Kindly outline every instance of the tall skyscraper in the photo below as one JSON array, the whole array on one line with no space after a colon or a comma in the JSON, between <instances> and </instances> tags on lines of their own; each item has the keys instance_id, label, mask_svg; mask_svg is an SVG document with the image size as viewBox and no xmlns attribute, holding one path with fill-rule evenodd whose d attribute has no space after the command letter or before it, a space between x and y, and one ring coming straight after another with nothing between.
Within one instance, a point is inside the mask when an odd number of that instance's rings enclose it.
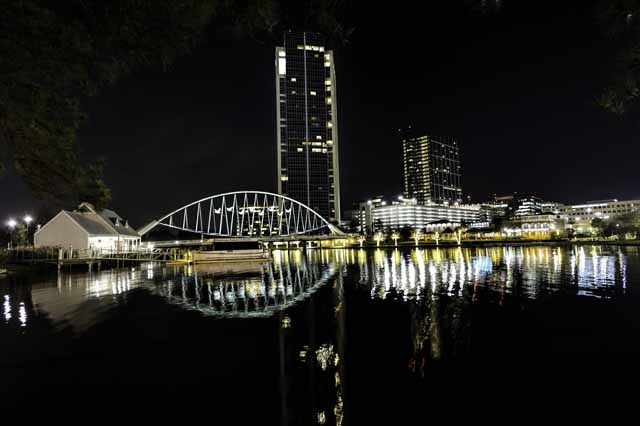
<instances>
[{"instance_id":1,"label":"tall skyscraper","mask_svg":"<svg viewBox=\"0 0 640 426\"><path fill-rule=\"evenodd\" d=\"M333 55L331 51L325 51L324 38L317 33L288 31L284 35L284 47L276 47L277 142L278 192L306 204L330 221L340 222L340 194L336 82Z\"/></svg>"},{"instance_id":2,"label":"tall skyscraper","mask_svg":"<svg viewBox=\"0 0 640 426\"><path fill-rule=\"evenodd\" d=\"M406 129L400 129L403 150L404 180L404 195L408 198L415 198L419 204L425 204L429 202L442 203L449 203L462 202L460 151L457 141L423 135L418 136L410 127Z\"/></svg>"}]
</instances>

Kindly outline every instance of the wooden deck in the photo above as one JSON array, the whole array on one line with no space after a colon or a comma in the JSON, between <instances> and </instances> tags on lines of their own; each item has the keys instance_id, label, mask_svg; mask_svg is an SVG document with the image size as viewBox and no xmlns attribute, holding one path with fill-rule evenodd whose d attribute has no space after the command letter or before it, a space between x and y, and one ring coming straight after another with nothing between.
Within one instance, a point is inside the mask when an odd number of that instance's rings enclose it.
<instances>
[{"instance_id":1,"label":"wooden deck","mask_svg":"<svg viewBox=\"0 0 640 426\"><path fill-rule=\"evenodd\" d=\"M99 267L103 265L123 265L147 262L172 262L179 261L184 255L183 251L178 249L166 249L158 248L151 250L127 251L118 252L116 251L104 251L88 249L84 250L57 248L16 248L8 251L8 256L7 263L13 264L52 265L61 268L65 266L82 265L88 266L91 269L95 264Z\"/></svg>"}]
</instances>

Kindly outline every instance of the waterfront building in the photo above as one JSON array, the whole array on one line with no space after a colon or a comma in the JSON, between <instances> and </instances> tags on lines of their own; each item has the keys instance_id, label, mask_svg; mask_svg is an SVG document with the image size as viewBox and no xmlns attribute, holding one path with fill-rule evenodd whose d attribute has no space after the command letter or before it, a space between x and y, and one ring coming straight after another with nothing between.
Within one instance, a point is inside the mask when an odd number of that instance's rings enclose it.
<instances>
[{"instance_id":1,"label":"waterfront building","mask_svg":"<svg viewBox=\"0 0 640 426\"><path fill-rule=\"evenodd\" d=\"M409 227L414 229L439 230L444 222L448 227L459 226L464 223L469 223L478 221L480 209L480 205L447 205L431 203L424 205L419 204L416 199L408 199L402 196L397 201L387 202L379 198L361 204L361 213L362 227L369 233L380 231L398 230L405 227Z\"/></svg>"},{"instance_id":2,"label":"waterfront building","mask_svg":"<svg viewBox=\"0 0 640 426\"><path fill-rule=\"evenodd\" d=\"M499 196L495 195L492 201L488 203L484 203L485 219L491 220L489 217L509 217L526 216L557 212L563 206L561 203L546 201L537 196L529 194L521 194L516 193L512 194Z\"/></svg>"},{"instance_id":3,"label":"waterfront building","mask_svg":"<svg viewBox=\"0 0 640 426\"><path fill-rule=\"evenodd\" d=\"M305 204L333 223L339 223L341 219L340 193L338 127L336 80L333 53L325 49L325 40L320 34L308 32L297 32L289 31L284 34L284 45L275 49L276 65L277 157L278 194L287 196Z\"/></svg>"},{"instance_id":4,"label":"waterfront building","mask_svg":"<svg viewBox=\"0 0 640 426\"><path fill-rule=\"evenodd\" d=\"M424 205L429 202L438 203L462 203L462 197L460 151L458 144L455 140L442 138L435 138L431 136L417 133L410 127L406 129L399 129L403 154L403 175L404 197L409 198L415 198L418 204Z\"/></svg>"},{"instance_id":5,"label":"waterfront building","mask_svg":"<svg viewBox=\"0 0 640 426\"><path fill-rule=\"evenodd\" d=\"M547 239L560 236L565 230L566 226L566 221L560 215L552 213L546 213L544 214L522 215L515 216L503 227L502 232L508 237L519 237L525 239L532 239L536 240Z\"/></svg>"},{"instance_id":6,"label":"waterfront building","mask_svg":"<svg viewBox=\"0 0 640 426\"><path fill-rule=\"evenodd\" d=\"M358 216L358 224L361 233L367 234L371 234L382 229L376 229L375 225L373 222L373 209L377 207L383 206L387 204L382 196L377 196L365 202L361 203L360 202L360 206Z\"/></svg>"},{"instance_id":7,"label":"waterfront building","mask_svg":"<svg viewBox=\"0 0 640 426\"><path fill-rule=\"evenodd\" d=\"M138 250L140 243L140 236L133 228L114 211L106 209L98 211L89 203L82 203L75 211L62 210L48 222L41 227L34 235L34 247L59 247L77 249L92 249L110 251L127 251Z\"/></svg>"},{"instance_id":8,"label":"waterfront building","mask_svg":"<svg viewBox=\"0 0 640 426\"><path fill-rule=\"evenodd\" d=\"M590 223L594 219L600 219L607 220L627 214L640 212L640 200L626 200L608 199L610 200L591 201L579 204L562 206L558 211L567 220L576 223Z\"/></svg>"}]
</instances>

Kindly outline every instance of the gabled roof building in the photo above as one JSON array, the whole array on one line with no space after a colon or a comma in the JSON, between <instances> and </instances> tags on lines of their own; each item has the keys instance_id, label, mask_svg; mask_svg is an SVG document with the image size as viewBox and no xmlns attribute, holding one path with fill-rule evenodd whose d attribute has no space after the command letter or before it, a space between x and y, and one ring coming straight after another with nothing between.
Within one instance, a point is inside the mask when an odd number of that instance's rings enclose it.
<instances>
[{"instance_id":1,"label":"gabled roof building","mask_svg":"<svg viewBox=\"0 0 640 426\"><path fill-rule=\"evenodd\" d=\"M138 250L140 243L140 235L124 220L114 211L105 209L98 212L90 203L82 203L75 211L62 210L34 234L34 247L60 247L76 249L93 249L109 251L129 251Z\"/></svg>"}]
</instances>

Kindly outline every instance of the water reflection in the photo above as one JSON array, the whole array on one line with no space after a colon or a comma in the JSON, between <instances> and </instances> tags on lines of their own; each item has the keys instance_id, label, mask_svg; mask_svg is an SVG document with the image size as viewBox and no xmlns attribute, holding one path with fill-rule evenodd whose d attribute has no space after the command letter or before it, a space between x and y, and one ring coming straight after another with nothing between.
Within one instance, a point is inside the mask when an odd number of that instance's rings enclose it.
<instances>
[{"instance_id":1,"label":"water reflection","mask_svg":"<svg viewBox=\"0 0 640 426\"><path fill-rule=\"evenodd\" d=\"M497 324L508 323L537 302L553 300L585 300L607 303L631 294L630 284L639 276L640 258L637 247L513 247L503 247L364 251L359 249L275 251L271 262L171 267L150 264L131 270L109 270L93 273L64 273L36 279L15 277L0 279L0 336L22 350L5 351L0 356L9 365L19 365L47 335L57 345L61 376L77 362L72 351L66 352L67 342L84 335L93 336L87 343L112 352L113 372L122 370L131 355L160 363L165 359L199 359L204 352L211 365L227 366L236 374L245 374L241 380L211 371L199 372L222 388L241 381L242 390L263 383L274 395L263 396L283 424L346 424L357 397L352 373L362 363L365 375L403 372L424 377L443 361L468 357L480 343L500 357L505 347L482 342ZM245 367L257 360L268 376ZM136 367L153 377L157 365ZM35 357L32 364L47 363L47 357ZM118 379L127 384L132 376L124 375ZM174 350L160 359L156 353ZM177 335L167 332L169 322ZM393 388L402 397L403 388ZM127 339L119 350L122 336Z\"/></svg>"},{"instance_id":2,"label":"water reflection","mask_svg":"<svg viewBox=\"0 0 640 426\"><path fill-rule=\"evenodd\" d=\"M186 266L168 271L161 277L156 277L155 293L164 297L171 303L186 309L196 310L204 314L225 317L268 317L279 311L286 309L308 298L320 287L329 281L335 274L341 258L321 260L328 252L311 252L304 256L300 250L289 252L275 251L273 262L245 262L217 264L201 264L194 266ZM291 321L285 318L284 322Z\"/></svg>"},{"instance_id":3,"label":"water reflection","mask_svg":"<svg viewBox=\"0 0 640 426\"><path fill-rule=\"evenodd\" d=\"M102 310L113 304L124 303L127 293L138 288L149 290L186 309L196 309L207 315L238 317L267 316L288 308L311 296L320 287L332 279L343 267L351 267L348 272L359 285L368 287L371 298L383 299L391 297L409 301L445 294L451 297L461 297L467 287L472 302L477 302L482 290L490 290L482 296L503 303L506 295L534 299L548 293L563 292L581 296L610 298L627 290L627 256L638 256L638 247L575 246L570 248L546 246L542 247L503 247L364 251L360 249L293 251L275 251L272 262L188 266L177 268L159 267L149 264L132 270L108 270L94 273L58 274L38 279L25 286L20 282L10 286L8 277L0 281L1 319L4 323L26 328L32 316L44 314L54 322L64 322L81 330L92 324ZM90 309L83 308L87 303L92 305Z\"/></svg>"},{"instance_id":4,"label":"water reflection","mask_svg":"<svg viewBox=\"0 0 640 426\"><path fill-rule=\"evenodd\" d=\"M568 250L561 247L509 247L414 250L410 252L376 250L372 256L360 249L357 255L360 279L359 283L371 286L371 297L384 298L398 295L405 300L419 299L427 294L445 293L451 296L460 296L466 285L476 289L478 285L498 291L501 295L509 293L528 298L535 298L545 292L572 289L579 295L599 297L610 297L618 290L624 290L626 283L626 256L621 248L593 247L575 247Z\"/></svg>"}]
</instances>

